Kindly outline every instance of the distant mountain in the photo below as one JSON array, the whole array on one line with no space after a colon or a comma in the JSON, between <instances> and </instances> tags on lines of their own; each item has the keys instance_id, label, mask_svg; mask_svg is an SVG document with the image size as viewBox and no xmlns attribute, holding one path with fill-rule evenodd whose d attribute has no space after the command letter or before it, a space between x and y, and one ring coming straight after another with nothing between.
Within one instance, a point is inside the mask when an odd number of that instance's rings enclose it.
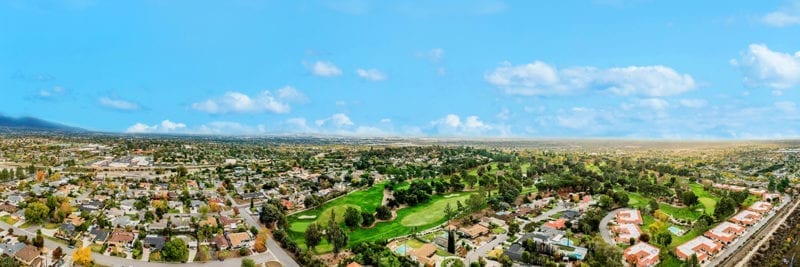
<instances>
[{"instance_id":1,"label":"distant mountain","mask_svg":"<svg viewBox=\"0 0 800 267\"><path fill-rule=\"evenodd\" d=\"M0 115L0 128L4 128L26 130L55 131L82 132L86 131L84 129L68 126L62 124L51 122L36 118L32 117L12 117Z\"/></svg>"}]
</instances>

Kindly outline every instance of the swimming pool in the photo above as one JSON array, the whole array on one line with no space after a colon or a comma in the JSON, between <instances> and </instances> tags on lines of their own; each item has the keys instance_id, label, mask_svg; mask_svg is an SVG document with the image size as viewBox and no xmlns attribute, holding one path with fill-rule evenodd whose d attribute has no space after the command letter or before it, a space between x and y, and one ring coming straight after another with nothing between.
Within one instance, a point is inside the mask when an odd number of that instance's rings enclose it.
<instances>
[{"instance_id":1,"label":"swimming pool","mask_svg":"<svg viewBox=\"0 0 800 267\"><path fill-rule=\"evenodd\" d=\"M398 247L397 247L395 251L397 254L401 255L405 255L406 252L408 248L406 245L402 245Z\"/></svg>"},{"instance_id":2,"label":"swimming pool","mask_svg":"<svg viewBox=\"0 0 800 267\"><path fill-rule=\"evenodd\" d=\"M669 231L678 236L682 236L683 232L683 230L679 228L674 226L670 226L668 229Z\"/></svg>"}]
</instances>

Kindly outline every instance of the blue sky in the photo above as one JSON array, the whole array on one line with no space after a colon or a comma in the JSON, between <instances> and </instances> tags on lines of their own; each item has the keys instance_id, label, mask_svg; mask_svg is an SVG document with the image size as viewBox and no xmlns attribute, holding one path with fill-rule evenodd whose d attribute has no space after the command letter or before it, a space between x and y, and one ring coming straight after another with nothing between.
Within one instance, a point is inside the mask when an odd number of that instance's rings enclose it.
<instances>
[{"instance_id":1,"label":"blue sky","mask_svg":"<svg viewBox=\"0 0 800 267\"><path fill-rule=\"evenodd\" d=\"M378 1L356 0L330 1L171 1L13 0L0 3L0 113L13 116L32 116L98 131L142 133L240 134L306 133L369 136L570 137L669 139L751 139L800 137L800 1L631 1L621 0L575 1Z\"/></svg>"}]
</instances>

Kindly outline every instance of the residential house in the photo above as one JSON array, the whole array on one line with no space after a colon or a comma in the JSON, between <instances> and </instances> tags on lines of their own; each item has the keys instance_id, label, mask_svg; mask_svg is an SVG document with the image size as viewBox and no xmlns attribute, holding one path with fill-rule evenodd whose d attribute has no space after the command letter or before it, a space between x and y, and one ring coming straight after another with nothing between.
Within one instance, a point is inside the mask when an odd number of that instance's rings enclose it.
<instances>
[{"instance_id":1,"label":"residential house","mask_svg":"<svg viewBox=\"0 0 800 267\"><path fill-rule=\"evenodd\" d=\"M420 247L412 250L409 254L413 260L415 260L425 266L431 265L435 265L435 261L430 258L436 253L436 247L430 243L426 243Z\"/></svg>"},{"instance_id":2,"label":"residential house","mask_svg":"<svg viewBox=\"0 0 800 267\"><path fill-rule=\"evenodd\" d=\"M147 235L144 239L142 243L143 247L148 248L149 248L151 252L158 251L162 249L165 246L166 242L166 238L162 236L156 235Z\"/></svg>"},{"instance_id":3,"label":"residential house","mask_svg":"<svg viewBox=\"0 0 800 267\"><path fill-rule=\"evenodd\" d=\"M237 229L237 225L238 221L234 219L232 219L226 216L220 216L219 219L219 224L227 231L231 231Z\"/></svg>"},{"instance_id":4,"label":"residential house","mask_svg":"<svg viewBox=\"0 0 800 267\"><path fill-rule=\"evenodd\" d=\"M7 202L0 204L0 212L5 212L11 214L12 214L18 211L20 209L16 208L18 207Z\"/></svg>"},{"instance_id":5,"label":"residential house","mask_svg":"<svg viewBox=\"0 0 800 267\"><path fill-rule=\"evenodd\" d=\"M212 216L207 216L207 218L198 222L198 224L200 227L207 226L213 227L217 227L217 219Z\"/></svg>"},{"instance_id":6,"label":"residential house","mask_svg":"<svg viewBox=\"0 0 800 267\"><path fill-rule=\"evenodd\" d=\"M620 224L634 224L641 225L643 222L640 211L635 209L623 209L625 210L620 210L616 215L616 221Z\"/></svg>"},{"instance_id":7,"label":"residential house","mask_svg":"<svg viewBox=\"0 0 800 267\"><path fill-rule=\"evenodd\" d=\"M769 212L773 207L771 203L763 201L759 201L754 203L747 209L762 214Z\"/></svg>"},{"instance_id":8,"label":"residential house","mask_svg":"<svg viewBox=\"0 0 800 267\"><path fill-rule=\"evenodd\" d=\"M761 218L761 214L758 213L750 210L742 210L734 216L730 218L730 221L738 224L744 226L749 226L753 225Z\"/></svg>"},{"instance_id":9,"label":"residential house","mask_svg":"<svg viewBox=\"0 0 800 267\"><path fill-rule=\"evenodd\" d=\"M55 237L65 240L71 240L76 237L77 233L76 228L76 226L70 223L63 223L57 230L55 234Z\"/></svg>"},{"instance_id":10,"label":"residential house","mask_svg":"<svg viewBox=\"0 0 800 267\"><path fill-rule=\"evenodd\" d=\"M647 243L643 242L640 242L626 249L625 249L623 254L626 261L633 266L640 267L647 267L654 266L660 262L659 257L660 249Z\"/></svg>"},{"instance_id":11,"label":"residential house","mask_svg":"<svg viewBox=\"0 0 800 267\"><path fill-rule=\"evenodd\" d=\"M251 245L252 241L254 241L250 232L242 232L238 233L229 233L228 236L227 236L230 242L230 245L232 249L237 249L243 247L247 247Z\"/></svg>"},{"instance_id":12,"label":"residential house","mask_svg":"<svg viewBox=\"0 0 800 267\"><path fill-rule=\"evenodd\" d=\"M463 227L458 230L459 234L460 234L471 239L488 234L491 230L479 224L475 224L469 227Z\"/></svg>"},{"instance_id":13,"label":"residential house","mask_svg":"<svg viewBox=\"0 0 800 267\"><path fill-rule=\"evenodd\" d=\"M703 236L699 236L677 247L675 253L678 258L685 261L691 258L692 255L695 254L700 262L700 263L704 263L711 257L715 256L722 249L723 245L708 238Z\"/></svg>"},{"instance_id":14,"label":"residential house","mask_svg":"<svg viewBox=\"0 0 800 267\"><path fill-rule=\"evenodd\" d=\"M230 244L226 237L222 234L218 234L213 238L212 242L216 247L219 250L226 250L230 248Z\"/></svg>"},{"instance_id":15,"label":"residential house","mask_svg":"<svg viewBox=\"0 0 800 267\"><path fill-rule=\"evenodd\" d=\"M114 246L120 248L129 247L133 242L135 240L136 234L132 232L128 232L118 228L112 232L110 237L107 241L108 246Z\"/></svg>"},{"instance_id":16,"label":"residential house","mask_svg":"<svg viewBox=\"0 0 800 267\"><path fill-rule=\"evenodd\" d=\"M716 226L705 233L704 236L719 242L723 244L728 244L734 240L738 236L745 232L745 228L739 225L726 221Z\"/></svg>"},{"instance_id":17,"label":"residential house","mask_svg":"<svg viewBox=\"0 0 800 267\"><path fill-rule=\"evenodd\" d=\"M545 227L549 227L553 229L559 230L563 230L566 226L566 219L562 218L555 220L551 220L545 223L544 225Z\"/></svg>"},{"instance_id":18,"label":"residential house","mask_svg":"<svg viewBox=\"0 0 800 267\"><path fill-rule=\"evenodd\" d=\"M630 242L631 237L636 241L641 236L642 232L638 225L634 224L621 224L612 228L612 231L616 233L617 235L615 239L617 243L626 243Z\"/></svg>"},{"instance_id":19,"label":"residential house","mask_svg":"<svg viewBox=\"0 0 800 267\"><path fill-rule=\"evenodd\" d=\"M780 200L780 194L776 193L766 193L762 195L762 200L765 201L770 201Z\"/></svg>"},{"instance_id":20,"label":"residential house","mask_svg":"<svg viewBox=\"0 0 800 267\"><path fill-rule=\"evenodd\" d=\"M28 245L23 248L14 254L14 258L21 262L25 266L37 267L42 266L41 261L42 256L40 254L39 248L31 245ZM39 259L40 264L34 264L35 259Z\"/></svg>"},{"instance_id":21,"label":"residential house","mask_svg":"<svg viewBox=\"0 0 800 267\"><path fill-rule=\"evenodd\" d=\"M89 232L89 236L94 244L101 244L105 243L108 238L110 231L106 229L102 229L95 227L90 231Z\"/></svg>"}]
</instances>

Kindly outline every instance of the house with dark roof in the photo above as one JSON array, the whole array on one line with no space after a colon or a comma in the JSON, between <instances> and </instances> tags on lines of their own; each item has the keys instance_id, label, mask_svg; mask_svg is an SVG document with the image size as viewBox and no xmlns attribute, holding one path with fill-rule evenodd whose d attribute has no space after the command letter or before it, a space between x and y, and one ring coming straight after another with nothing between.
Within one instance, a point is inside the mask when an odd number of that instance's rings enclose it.
<instances>
[{"instance_id":1,"label":"house with dark roof","mask_svg":"<svg viewBox=\"0 0 800 267\"><path fill-rule=\"evenodd\" d=\"M93 228L89 233L90 237L91 237L93 242L97 244L101 244L105 242L108 238L110 231L106 229Z\"/></svg>"},{"instance_id":2,"label":"house with dark roof","mask_svg":"<svg viewBox=\"0 0 800 267\"><path fill-rule=\"evenodd\" d=\"M55 233L55 237L65 240L72 240L77 234L76 230L76 226L70 223L63 223Z\"/></svg>"},{"instance_id":3,"label":"house with dark roof","mask_svg":"<svg viewBox=\"0 0 800 267\"><path fill-rule=\"evenodd\" d=\"M156 235L147 235L144 239L142 243L143 246L150 249L152 251L151 252L160 250L165 246L166 242L166 238L162 236Z\"/></svg>"}]
</instances>

